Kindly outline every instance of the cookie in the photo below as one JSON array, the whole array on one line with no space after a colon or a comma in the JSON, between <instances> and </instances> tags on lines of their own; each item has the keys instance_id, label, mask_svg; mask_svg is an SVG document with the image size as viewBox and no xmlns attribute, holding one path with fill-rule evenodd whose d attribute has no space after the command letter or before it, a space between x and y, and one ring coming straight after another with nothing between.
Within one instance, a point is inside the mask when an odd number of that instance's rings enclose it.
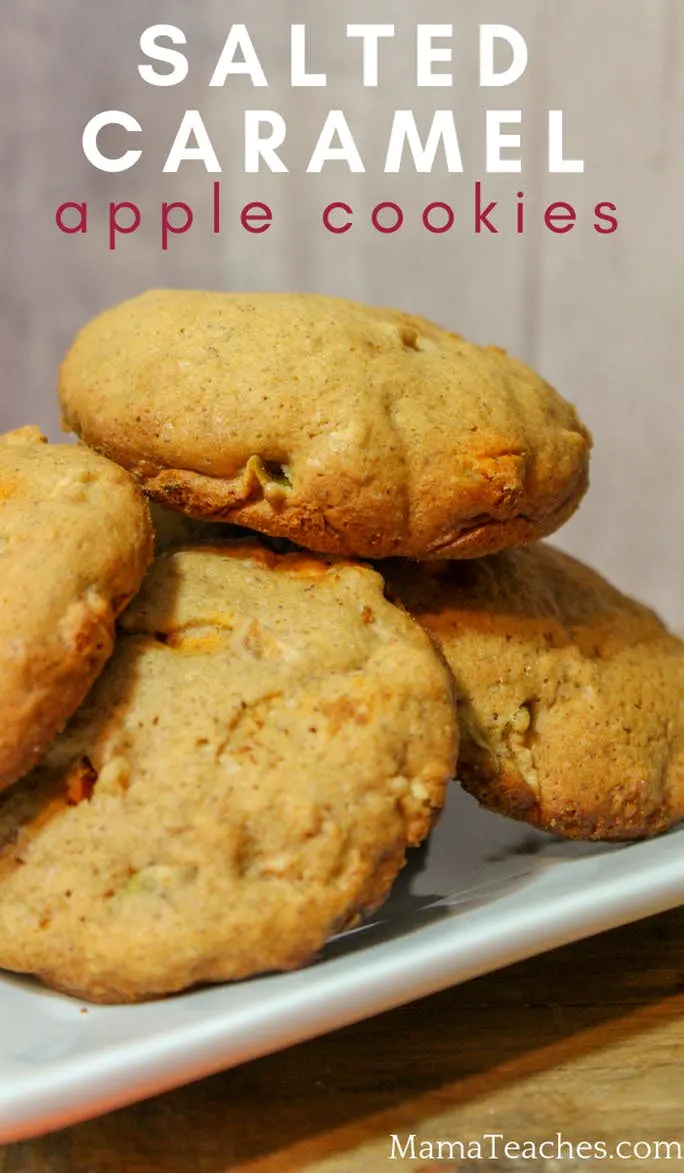
<instances>
[{"instance_id":1,"label":"cookie","mask_svg":"<svg viewBox=\"0 0 684 1173\"><path fill-rule=\"evenodd\" d=\"M192 986L301 966L315 956L327 939L381 903L403 862L406 848L425 838L443 801L445 784L454 771L457 732L450 675L423 630L404 613L384 599L382 578L369 568L298 554L281 556L251 542L171 551L156 558L139 594L122 617L117 650L88 699L37 769L0 798L0 967L39 975L48 984L94 1001L134 1001Z\"/></svg>"},{"instance_id":2,"label":"cookie","mask_svg":"<svg viewBox=\"0 0 684 1173\"><path fill-rule=\"evenodd\" d=\"M104 313L81 331L61 367L60 392L64 422L88 444L129 469L153 499L194 516L237 523L317 551L372 558L470 558L531 541L555 530L574 513L587 487L590 438L574 409L535 373L497 348L481 348L418 317L323 296L162 291L149 293Z\"/></svg>"},{"instance_id":3,"label":"cookie","mask_svg":"<svg viewBox=\"0 0 684 1173\"><path fill-rule=\"evenodd\" d=\"M0 437L0 734L0 790L31 768L83 699L113 649L115 618L138 588L152 555L153 536L147 504L130 477L121 469L85 448L46 444L38 429L30 427Z\"/></svg>"},{"instance_id":4,"label":"cookie","mask_svg":"<svg viewBox=\"0 0 684 1173\"><path fill-rule=\"evenodd\" d=\"M439 644L455 675L462 737L458 773L466 789L486 807L571 839L637 839L661 832L684 817L684 647L647 608L625 596L584 565L544 544L469 563L442 564L431 569L394 565L388 578L392 589Z\"/></svg>"}]
</instances>

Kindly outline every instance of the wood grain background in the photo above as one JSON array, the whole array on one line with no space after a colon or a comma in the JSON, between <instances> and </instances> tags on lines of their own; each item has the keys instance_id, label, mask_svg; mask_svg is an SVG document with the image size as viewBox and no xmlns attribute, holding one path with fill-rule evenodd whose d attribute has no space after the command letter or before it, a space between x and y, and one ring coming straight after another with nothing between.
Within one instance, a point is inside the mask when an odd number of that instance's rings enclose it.
<instances>
[{"instance_id":1,"label":"wood grain background","mask_svg":"<svg viewBox=\"0 0 684 1173\"><path fill-rule=\"evenodd\" d=\"M116 7L101 0L2 0L0 48L0 427L37 419L56 436L58 421L54 392L57 365L76 327L100 307L154 285L320 290L415 309L481 341L496 341L537 366L580 408L596 435L593 490L580 514L556 539L659 609L672 622L684 627L684 400L680 354L684 315L684 233L681 228L684 157L679 147L684 106L684 9L677 0L474 0L454 6L451 0L348 0L340 6L314 0L202 0L120 0ZM488 197L501 200L502 224L519 188L528 196L528 231L521 237L503 227L498 237L474 236L471 186L484 175L483 108L523 108L524 175L491 176ZM410 107L427 122L434 109L454 105L467 175L382 175L391 112ZM83 159L79 137L92 114L109 107L130 111L143 125L144 160L128 173L106 176ZM223 235L211 236L208 219L211 180L201 164L187 164L177 176L161 176L163 162L185 108L201 108L223 164ZM483 91L477 85L477 23L514 23L528 39L531 63L525 77L509 90ZM147 87L138 76L140 32L157 21L179 24L187 33L191 72L185 84L172 89ZM243 175L241 129L244 106L277 109L287 118L289 175ZM421 90L414 87L414 32L416 21L455 24L454 88ZM344 108L369 170L362 176L334 164L318 177L303 172L327 110ZM256 91L242 78L219 90L206 85L231 22L247 22L271 84ZM360 85L360 47L344 35L347 20L396 22L399 37L384 52L380 89ZM295 20L311 24L311 68L328 70L328 89L289 89L288 29ZM586 174L548 177L545 166L545 110L565 109L569 153L586 158ZM112 255L107 248L105 217L109 200L138 201L144 225ZM158 218L162 199L189 201L197 214L196 228L161 253ZM54 226L54 211L63 200L89 200L89 235L65 237ZM541 209L554 198L576 203L579 225L565 237L554 237L541 227ZM331 237L320 226L321 208L331 199L344 199L356 209L357 225L347 236ZM407 226L392 237L372 232L367 211L384 198L404 205ZM420 225L420 210L433 199L453 203L458 222L449 236L429 236ZM271 203L275 224L261 237L239 230L238 208L253 198ZM598 237L591 228L593 205L603 199L618 204L622 227L615 236Z\"/></svg>"}]
</instances>

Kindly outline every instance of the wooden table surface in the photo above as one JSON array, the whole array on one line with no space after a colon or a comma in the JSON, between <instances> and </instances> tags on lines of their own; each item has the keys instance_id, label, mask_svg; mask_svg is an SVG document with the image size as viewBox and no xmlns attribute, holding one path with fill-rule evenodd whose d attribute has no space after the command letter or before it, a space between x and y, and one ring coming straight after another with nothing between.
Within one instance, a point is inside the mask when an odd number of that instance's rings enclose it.
<instances>
[{"instance_id":1,"label":"wooden table surface","mask_svg":"<svg viewBox=\"0 0 684 1173\"><path fill-rule=\"evenodd\" d=\"M607 1168L610 1162L503 1158L494 1162L442 1157L391 1160L390 1135L430 1142L480 1139L487 1134L502 1134L509 1141L543 1141L561 1133L567 1141L641 1142L680 1141L684 1159L684 908L528 961L347 1029L65 1131L0 1150L0 1173L329 1173L374 1173L386 1169L469 1171L490 1169L563 1170ZM683 1165L684 1161L649 1159L612 1161L612 1168L661 1171Z\"/></svg>"}]
</instances>

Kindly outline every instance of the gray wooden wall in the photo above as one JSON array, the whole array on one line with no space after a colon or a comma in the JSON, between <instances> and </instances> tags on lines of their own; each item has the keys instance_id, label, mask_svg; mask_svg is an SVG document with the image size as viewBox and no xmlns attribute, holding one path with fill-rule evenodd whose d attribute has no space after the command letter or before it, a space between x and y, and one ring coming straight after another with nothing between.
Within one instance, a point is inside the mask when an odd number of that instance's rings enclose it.
<instances>
[{"instance_id":1,"label":"gray wooden wall","mask_svg":"<svg viewBox=\"0 0 684 1173\"><path fill-rule=\"evenodd\" d=\"M351 0L341 5L311 0L163 0L2 0L0 11L0 265L0 426L36 419L56 436L58 419L53 390L59 361L77 325L102 307L153 285L319 290L417 310L478 340L500 343L535 365L578 405L596 435L592 491L581 512L556 539L560 545L584 557L684 628L684 396L681 353L684 324L684 0ZM483 175L483 109L522 107L526 165L522 176L490 176L486 190L509 209L519 188L528 194L528 231L518 237L510 226L494 238L472 233L472 184ZM466 175L381 174L391 111L409 106L426 119L435 108L453 106L458 116ZM102 175L84 162L79 141L87 117L108 107L129 110L144 125L144 161L123 175ZM212 237L207 223L211 181L200 164L187 164L176 177L160 173L183 110L201 108L222 162L224 234ZM477 24L488 21L515 24L527 38L531 58L526 76L510 90L479 90L477 83ZM241 119L244 106L277 109L288 119L291 174L247 176L242 173ZM179 24L187 33L191 72L185 84L173 89L147 87L137 74L139 33L156 21ZM411 35L417 21L456 25L454 89L415 89ZM302 173L327 109L344 108L368 164L368 174L353 175L341 164L317 176ZM231 22L248 23L271 84L267 91L235 80L222 90L206 86ZM386 50L380 89L360 85L359 48L345 41L345 24L353 20L397 23L398 41ZM290 90L287 30L297 20L311 24L313 66L329 73L328 89ZM585 175L546 174L544 111L565 109L569 153L586 158ZM144 214L143 227L112 255L107 249L105 218L108 200L137 200ZM162 199L187 199L198 213L197 227L161 253L157 213ZM89 200L91 227L88 236L63 237L54 226L54 210L63 200ZM407 226L393 237L374 233L366 224L367 211L382 198L405 206ZM576 203L579 225L567 236L553 236L541 227L541 209L554 198ZM420 225L420 209L434 199L453 203L459 221L449 236L429 236ZM320 226L320 209L333 198L354 206L358 225L346 236L328 236ZM238 208L256 198L273 206L274 226L260 237L239 230ZM617 203L622 226L616 235L601 237L593 232L591 210L599 199Z\"/></svg>"}]
</instances>

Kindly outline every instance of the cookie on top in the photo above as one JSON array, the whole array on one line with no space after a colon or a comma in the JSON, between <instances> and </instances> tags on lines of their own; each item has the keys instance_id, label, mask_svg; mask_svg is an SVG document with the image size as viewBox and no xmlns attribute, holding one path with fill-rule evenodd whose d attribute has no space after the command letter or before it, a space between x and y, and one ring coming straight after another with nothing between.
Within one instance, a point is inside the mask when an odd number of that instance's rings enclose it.
<instances>
[{"instance_id":1,"label":"cookie on top","mask_svg":"<svg viewBox=\"0 0 684 1173\"><path fill-rule=\"evenodd\" d=\"M89 445L129 469L153 499L196 517L236 523L321 552L380 559L393 555L415 559L472 558L531 541L553 532L574 513L587 487L591 438L573 408L537 374L498 348L482 348L419 317L324 296L265 293L240 294L169 290L151 292L105 312L80 331L61 368L60 393L64 422Z\"/></svg>"}]
</instances>

